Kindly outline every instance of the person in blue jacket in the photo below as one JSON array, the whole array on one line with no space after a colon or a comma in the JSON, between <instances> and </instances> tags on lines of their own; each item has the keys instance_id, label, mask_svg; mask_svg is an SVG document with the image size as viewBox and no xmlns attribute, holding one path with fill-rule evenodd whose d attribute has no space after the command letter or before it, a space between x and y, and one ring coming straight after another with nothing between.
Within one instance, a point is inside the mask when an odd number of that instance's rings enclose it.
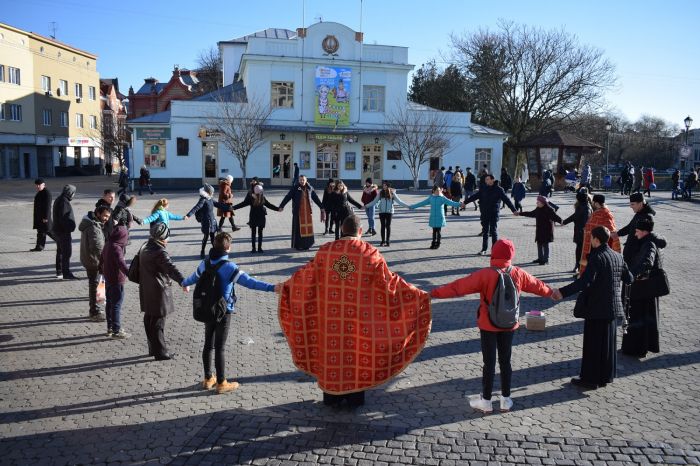
<instances>
[{"instance_id":1,"label":"person in blue jacket","mask_svg":"<svg viewBox=\"0 0 700 466\"><path fill-rule=\"evenodd\" d=\"M383 183L382 189L376 197L363 208L367 209L378 205L378 209L381 226L381 242L380 246L390 246L391 224L394 211L394 203L401 205L405 207L409 207L409 205L402 201L391 187L393 182L386 180Z\"/></svg>"},{"instance_id":2,"label":"person in blue jacket","mask_svg":"<svg viewBox=\"0 0 700 466\"><path fill-rule=\"evenodd\" d=\"M231 323L231 317L235 309L236 295L234 288L234 283L253 290L279 293L280 284L274 285L253 279L241 270L232 262L228 260L232 238L230 234L223 232L218 232L213 240L213 247L209 252L209 258L201 262L195 271L182 282L183 290L187 292L190 286L196 284L199 278L205 269L207 260L213 267L222 261L227 262L218 268L217 273L220 279L222 294L227 303L227 311L222 320L217 323L205 323L205 338L202 356L205 378L202 386L207 389L215 388L216 393L224 393L234 390L240 385L236 382L227 382L225 375L225 346ZM211 362L211 354L213 350L214 352L216 378L212 373Z\"/></svg>"},{"instance_id":3,"label":"person in blue jacket","mask_svg":"<svg viewBox=\"0 0 700 466\"><path fill-rule=\"evenodd\" d=\"M511 192L511 196L514 200L515 209L522 213L523 211L521 202L526 196L526 188L525 183L522 182L520 177L517 177L514 184Z\"/></svg>"},{"instance_id":4,"label":"person in blue jacket","mask_svg":"<svg viewBox=\"0 0 700 466\"><path fill-rule=\"evenodd\" d=\"M430 249L437 249L440 247L441 237L441 228L446 226L444 207L442 206L447 205L454 207L459 207L460 203L447 199L442 193L442 189L435 185L432 189L432 195L418 203L407 207L412 210L422 206L430 204L430 210L429 225L433 230L433 237Z\"/></svg>"},{"instance_id":5,"label":"person in blue jacket","mask_svg":"<svg viewBox=\"0 0 700 466\"><path fill-rule=\"evenodd\" d=\"M231 205L215 202L212 198L214 191L213 187L209 184L205 184L199 191L200 197L198 203L182 218L186 220L193 215L200 213L198 220L201 224L201 230L204 236L202 242L200 258L204 259L205 255L205 250L208 238L213 243L215 235L219 228L216 219L214 206L223 211L230 211Z\"/></svg>"},{"instance_id":6,"label":"person in blue jacket","mask_svg":"<svg viewBox=\"0 0 700 466\"><path fill-rule=\"evenodd\" d=\"M471 202L479 200L481 209L480 215L483 231L482 248L478 255L486 255L488 247L488 237L492 236L492 245L498 241L497 225L500 218L500 206L501 202L505 203L508 208L512 211L514 215L519 215L516 209L496 180L493 174L488 174L485 178L485 183L484 187L474 194L464 200L461 206L465 206Z\"/></svg>"},{"instance_id":7,"label":"person in blue jacket","mask_svg":"<svg viewBox=\"0 0 700 466\"><path fill-rule=\"evenodd\" d=\"M156 223L160 222L165 224L165 226L169 228L169 220L184 220L183 216L172 214L167 210L169 203L167 199L164 198L157 200L153 207L150 215L142 220L142 224Z\"/></svg>"}]
</instances>

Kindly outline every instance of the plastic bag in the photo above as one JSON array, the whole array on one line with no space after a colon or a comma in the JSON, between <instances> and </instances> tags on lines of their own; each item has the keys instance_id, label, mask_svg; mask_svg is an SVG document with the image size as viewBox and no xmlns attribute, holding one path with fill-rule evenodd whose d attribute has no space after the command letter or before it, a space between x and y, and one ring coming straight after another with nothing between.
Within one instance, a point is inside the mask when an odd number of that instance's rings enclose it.
<instances>
[{"instance_id":1,"label":"plastic bag","mask_svg":"<svg viewBox=\"0 0 700 466\"><path fill-rule=\"evenodd\" d=\"M104 277L101 277L100 282L98 285L97 290L96 301L97 303L101 303L105 301L105 284Z\"/></svg>"}]
</instances>

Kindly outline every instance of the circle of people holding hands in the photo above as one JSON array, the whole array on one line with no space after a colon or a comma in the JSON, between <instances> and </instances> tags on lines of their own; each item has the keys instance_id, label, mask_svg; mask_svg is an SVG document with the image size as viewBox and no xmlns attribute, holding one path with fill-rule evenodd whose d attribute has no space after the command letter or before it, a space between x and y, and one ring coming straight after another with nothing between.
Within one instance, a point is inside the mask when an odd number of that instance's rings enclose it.
<instances>
[{"instance_id":1,"label":"circle of people holding hands","mask_svg":"<svg viewBox=\"0 0 700 466\"><path fill-rule=\"evenodd\" d=\"M390 180L384 181L380 189L367 178L359 202L351 196L342 180L329 180L320 198L302 174L277 207L265 198L263 185L254 177L242 203L232 204L231 175L219 181L219 197L215 202L213 186L204 184L195 205L184 215L170 214L168 199L157 199L148 216L140 219L130 211L137 199L120 189L118 204L113 210L116 192L106 189L94 208L77 223L71 206L76 187L68 184L54 203L43 179L37 179L33 226L37 231L36 252L44 250L47 235L56 242L56 276L68 280L79 279L70 270L72 232L80 231L80 261L87 271L90 320L107 323L106 337L117 340L131 337L121 326L121 309L126 281L137 282L149 354L157 360L175 359L165 340L166 317L175 311L172 284L193 292L194 319L204 323L203 388L225 393L236 389L239 383L227 381L225 373L225 347L237 301L234 285L279 294L279 321L292 351L295 366L317 378L326 405L337 407L345 401L352 410L364 404L366 390L381 385L405 369L426 344L432 320L431 300L480 294L477 316L483 360L482 392L468 401L473 408L489 414L493 409L493 384L498 360L501 380L500 411L511 410L511 344L519 323L519 294L525 292L558 300L578 294L573 316L584 319L581 373L570 382L587 390L604 387L616 377L618 321L623 323L622 353L634 357L645 357L648 352L659 353L659 298L669 292L662 261L667 240L654 232L654 210L639 191L630 195L630 207L635 213L629 224L618 230L602 194L590 195L585 187L577 191L573 214L563 220L547 195L538 195L536 209L524 212L521 203L527 192L524 182L503 170L500 182L484 168L477 179L470 169L444 172L444 166L436 175L430 196L410 206L400 199ZM412 286L390 270L377 248L362 240L363 234L375 236L375 212L380 218L381 247L391 247L391 222L397 205L413 210L429 205L428 224L432 230L431 250L439 248L448 210L456 217L472 203L480 210L482 245L478 255L490 255L490 266L426 293ZM319 207L325 234L334 234L336 239L321 246L313 259L284 283L272 284L249 277L230 258L232 235L222 231L226 218L236 233L235 212L247 207L253 253L262 253L267 210L281 212L292 201L291 247L307 251L314 243L312 202ZM515 216L535 218L536 265L548 265L556 225L574 224L574 282L555 290L512 263L516 251L512 242L498 237L500 210L506 206ZM202 227L201 262L189 276L183 275L167 253L171 221L187 220L194 216ZM129 266L125 262L132 224L150 225L150 239L139 248ZM330 331L339 315L364 333L364 339L343 328ZM337 344L348 345L340 362L325 354ZM387 356L366 364L362 355L368 352ZM367 231L351 206L366 211ZM339 284L358 293L338 293ZM627 237L623 250L619 238Z\"/></svg>"}]
</instances>

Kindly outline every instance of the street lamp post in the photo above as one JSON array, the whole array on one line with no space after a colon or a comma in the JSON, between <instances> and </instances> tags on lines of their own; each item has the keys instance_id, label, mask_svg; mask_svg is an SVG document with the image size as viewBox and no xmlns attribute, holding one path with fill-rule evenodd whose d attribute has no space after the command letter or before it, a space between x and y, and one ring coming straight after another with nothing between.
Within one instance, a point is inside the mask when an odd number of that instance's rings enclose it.
<instances>
[{"instance_id":1,"label":"street lamp post","mask_svg":"<svg viewBox=\"0 0 700 466\"><path fill-rule=\"evenodd\" d=\"M610 121L605 122L606 136L606 175L610 174L609 173L609 139L610 131L612 127L612 125Z\"/></svg>"},{"instance_id":2,"label":"street lamp post","mask_svg":"<svg viewBox=\"0 0 700 466\"><path fill-rule=\"evenodd\" d=\"M693 122L693 120L689 115L684 121L684 122L686 129L685 145L687 146L688 144L688 137L689 129ZM685 172L686 164L684 160L684 166L683 168Z\"/></svg>"}]
</instances>

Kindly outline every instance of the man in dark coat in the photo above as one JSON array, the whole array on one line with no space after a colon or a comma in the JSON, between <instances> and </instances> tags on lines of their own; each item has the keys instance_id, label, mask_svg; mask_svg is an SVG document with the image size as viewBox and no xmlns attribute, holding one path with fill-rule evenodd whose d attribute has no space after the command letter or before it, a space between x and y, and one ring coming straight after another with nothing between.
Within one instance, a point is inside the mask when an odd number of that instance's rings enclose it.
<instances>
[{"instance_id":1,"label":"man in dark coat","mask_svg":"<svg viewBox=\"0 0 700 466\"><path fill-rule=\"evenodd\" d=\"M474 192L476 189L476 176L472 172L472 168L467 166L467 172L464 178L464 189L465 193L464 194L465 198L469 197L474 194ZM475 210L477 210L478 206L476 202L474 202ZM463 210L466 208L464 207L461 209Z\"/></svg>"},{"instance_id":2,"label":"man in dark coat","mask_svg":"<svg viewBox=\"0 0 700 466\"><path fill-rule=\"evenodd\" d=\"M37 252L44 250L47 236L56 241L54 234L52 232L52 220L51 216L52 200L52 196L49 190L45 188L45 183L43 179L36 179L35 183L38 193L35 195L33 217L33 229L37 230L37 234L36 247L29 250Z\"/></svg>"},{"instance_id":3,"label":"man in dark coat","mask_svg":"<svg viewBox=\"0 0 700 466\"><path fill-rule=\"evenodd\" d=\"M630 284L633 278L621 255L612 250L608 245L611 231L601 225L592 229L592 248L587 257L588 263L581 277L572 283L554 292L551 298L558 300L580 292L574 310L574 317L584 319L583 348L580 376L571 380L572 384L586 388L596 389L611 383L616 375L616 337L617 333L616 320L624 315L621 294L621 282Z\"/></svg>"},{"instance_id":4,"label":"man in dark coat","mask_svg":"<svg viewBox=\"0 0 700 466\"><path fill-rule=\"evenodd\" d=\"M105 242L104 233L104 225L110 220L111 210L107 205L101 205L94 212L90 212L82 218L78 228L81 233L80 252L80 259L87 272L89 297L89 317L91 321L98 322L102 322L106 320L105 314L102 311L101 307L97 302L97 290L101 279L101 275L99 265L100 259Z\"/></svg>"},{"instance_id":5,"label":"man in dark coat","mask_svg":"<svg viewBox=\"0 0 700 466\"><path fill-rule=\"evenodd\" d=\"M293 176L293 186L297 186L300 173L300 169L297 163L295 161L294 165Z\"/></svg>"},{"instance_id":6,"label":"man in dark coat","mask_svg":"<svg viewBox=\"0 0 700 466\"><path fill-rule=\"evenodd\" d=\"M292 243L292 247L298 250L305 250L310 248L314 243L314 238L312 218L312 211L311 200L321 209L321 221L325 223L325 208L315 192L314 188L307 183L307 179L305 175L301 175L299 178L298 186L292 187L279 206L280 213L286 204L291 200L293 204Z\"/></svg>"},{"instance_id":7,"label":"man in dark coat","mask_svg":"<svg viewBox=\"0 0 700 466\"><path fill-rule=\"evenodd\" d=\"M561 225L566 225L572 222L574 223L574 230L573 241L576 245L575 258L576 256L575 266L572 271L576 276L579 270L579 266L583 249L584 239L585 225L593 211L590 203L588 194L584 192L578 192L576 195L577 202L574 214L564 220Z\"/></svg>"},{"instance_id":8,"label":"man in dark coat","mask_svg":"<svg viewBox=\"0 0 700 466\"><path fill-rule=\"evenodd\" d=\"M622 344L622 352L627 355L635 357L645 357L648 352L658 353L660 349L659 340L659 298L641 298L632 291L630 295L629 321L627 334L623 335ZM636 251L635 261L629 270L637 280L644 280L663 268L663 260L664 250L667 245L667 241L663 236L653 233L654 221L647 219L641 219L636 222L634 233L637 239L635 243Z\"/></svg>"},{"instance_id":9,"label":"man in dark coat","mask_svg":"<svg viewBox=\"0 0 700 466\"><path fill-rule=\"evenodd\" d=\"M129 180L128 169L126 166L122 166L120 172L118 183L118 185L120 188L117 193L117 195L125 194L127 189L129 185Z\"/></svg>"},{"instance_id":10,"label":"man in dark coat","mask_svg":"<svg viewBox=\"0 0 700 466\"><path fill-rule=\"evenodd\" d=\"M149 355L154 356L156 360L167 360L175 358L175 354L168 352L164 337L164 328L167 316L175 311L173 300L172 281L181 286L185 278L173 263L166 250L167 241L170 231L163 223L157 222L152 225L150 231L151 237L146 244L140 251L139 268L139 294L141 311L144 312L144 325L149 347Z\"/></svg>"},{"instance_id":11,"label":"man in dark coat","mask_svg":"<svg viewBox=\"0 0 700 466\"><path fill-rule=\"evenodd\" d=\"M56 257L56 277L71 280L80 279L70 272L70 259L72 254L71 235L76 228L76 223L72 207L71 202L76 192L76 187L68 184L64 186L61 195L54 201L52 213L53 217L52 226L57 246Z\"/></svg>"},{"instance_id":12,"label":"man in dark coat","mask_svg":"<svg viewBox=\"0 0 700 466\"><path fill-rule=\"evenodd\" d=\"M114 202L116 196L114 190L110 189L105 189L101 198L97 202L95 206L96 210L102 206L108 207L112 212L112 205ZM111 217L111 212L110 216L104 226L103 234L105 242L108 240L114 227L117 223Z\"/></svg>"},{"instance_id":13,"label":"man in dark coat","mask_svg":"<svg viewBox=\"0 0 700 466\"><path fill-rule=\"evenodd\" d=\"M618 237L627 236L627 240L624 246L622 254L629 268L633 266L637 252L637 239L635 234L637 221L644 219L653 222L656 211L646 202L643 193L634 193L630 195L630 208L634 211L634 215L629 224L616 232L618 233L613 233L613 237Z\"/></svg>"},{"instance_id":14,"label":"man in dark coat","mask_svg":"<svg viewBox=\"0 0 700 466\"><path fill-rule=\"evenodd\" d=\"M497 183L493 174L488 174L485 179L485 187L463 201L460 207L464 207L471 202L479 200L481 210L480 217L483 230L482 248L478 255L486 255L488 247L488 240L489 234L492 238L492 245L498 241L497 225L500 218L500 205L501 201L507 205L514 215L518 215L514 206L504 191Z\"/></svg>"}]
</instances>

